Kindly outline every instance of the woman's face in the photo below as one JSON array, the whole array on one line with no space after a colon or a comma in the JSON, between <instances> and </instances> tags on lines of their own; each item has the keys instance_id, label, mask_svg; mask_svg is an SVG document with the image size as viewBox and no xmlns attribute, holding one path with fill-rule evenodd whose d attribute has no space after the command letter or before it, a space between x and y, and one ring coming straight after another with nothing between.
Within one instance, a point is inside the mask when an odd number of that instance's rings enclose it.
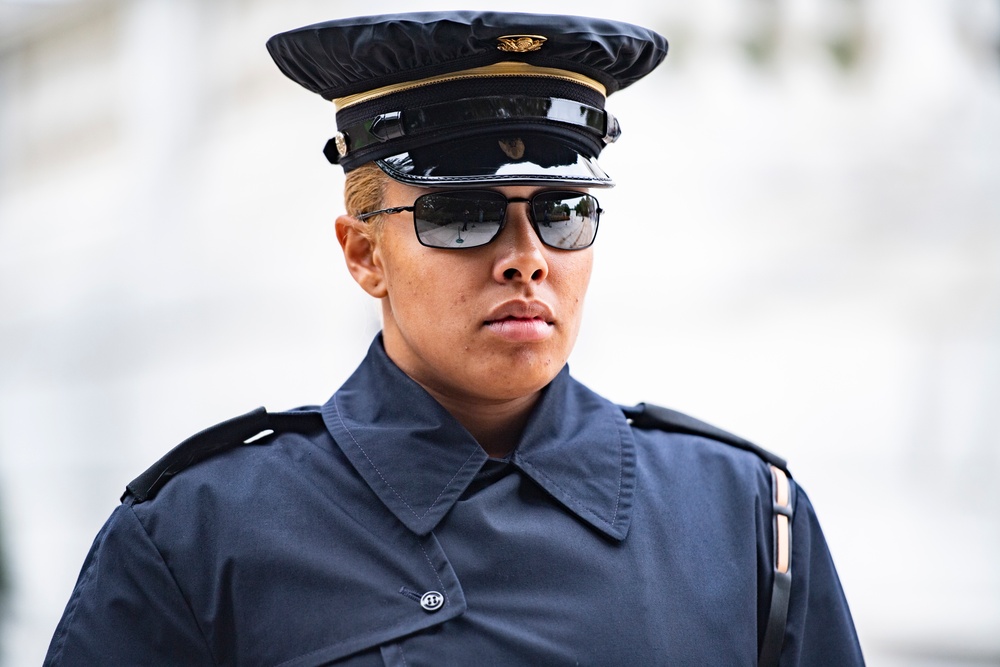
<instances>
[{"instance_id":1,"label":"woman's face","mask_svg":"<svg viewBox=\"0 0 1000 667\"><path fill-rule=\"evenodd\" d=\"M384 345L389 357L412 378L432 392L457 400L500 401L527 397L545 387L564 366L577 338L593 260L592 248L571 251L554 249L542 244L530 222L527 203L508 203L506 225L497 238L485 246L460 250L447 250L425 247L417 240L410 211L388 216L370 249L370 272L367 284L351 269L366 291L382 299ZM409 205L426 190L389 180L385 192L384 207ZM508 197L528 197L545 188L525 186L506 186L494 188Z\"/></svg>"}]
</instances>

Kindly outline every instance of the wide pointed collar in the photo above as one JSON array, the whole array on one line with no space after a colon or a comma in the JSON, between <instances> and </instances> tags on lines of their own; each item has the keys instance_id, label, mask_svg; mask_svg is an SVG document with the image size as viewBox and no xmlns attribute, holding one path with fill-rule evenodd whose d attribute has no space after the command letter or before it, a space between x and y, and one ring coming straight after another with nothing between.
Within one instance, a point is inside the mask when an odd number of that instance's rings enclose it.
<instances>
[{"instance_id":1,"label":"wide pointed collar","mask_svg":"<svg viewBox=\"0 0 1000 667\"><path fill-rule=\"evenodd\" d=\"M345 455L386 507L410 529L420 535L430 533L456 502L488 458L473 436L421 387L398 368L386 355L379 335L359 368L322 408L325 423ZM574 380L565 367L543 393L510 460L570 511L611 538L624 540L629 527L635 482L635 446L630 429L621 410Z\"/></svg>"}]
</instances>

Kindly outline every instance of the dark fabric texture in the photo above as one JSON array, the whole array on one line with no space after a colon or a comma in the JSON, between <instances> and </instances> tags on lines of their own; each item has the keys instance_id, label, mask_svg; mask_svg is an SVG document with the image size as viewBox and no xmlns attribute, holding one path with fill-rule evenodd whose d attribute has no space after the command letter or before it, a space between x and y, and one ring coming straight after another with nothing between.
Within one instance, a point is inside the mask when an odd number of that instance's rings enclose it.
<instances>
[{"instance_id":1,"label":"dark fabric texture","mask_svg":"<svg viewBox=\"0 0 1000 667\"><path fill-rule=\"evenodd\" d=\"M389 85L507 61L522 61L541 67L563 69L580 73L602 83L610 94L630 85L655 68L667 54L667 41L654 31L622 22L573 16L491 12L455 11L447 12L422 12L347 18L307 26L273 36L266 44L269 52L282 72L299 84L329 100ZM542 50L527 53L508 53L497 49L497 38L508 35L541 35L548 38Z\"/></svg>"},{"instance_id":2,"label":"dark fabric texture","mask_svg":"<svg viewBox=\"0 0 1000 667\"><path fill-rule=\"evenodd\" d=\"M636 428L626 422L620 409L573 380L565 368L547 388L514 452L504 460L489 459L463 427L389 360L377 338L359 369L319 411L328 429L303 434L277 433L254 446L231 448L179 472L145 503L128 496L98 536L49 649L45 665L455 665L475 663L497 665L755 665L771 589L771 495L768 465L753 453L703 437ZM809 498L797 488L794 524L792 592L782 665L863 665L847 604ZM440 608L425 610L420 601L431 591L444 597Z\"/></svg>"}]
</instances>

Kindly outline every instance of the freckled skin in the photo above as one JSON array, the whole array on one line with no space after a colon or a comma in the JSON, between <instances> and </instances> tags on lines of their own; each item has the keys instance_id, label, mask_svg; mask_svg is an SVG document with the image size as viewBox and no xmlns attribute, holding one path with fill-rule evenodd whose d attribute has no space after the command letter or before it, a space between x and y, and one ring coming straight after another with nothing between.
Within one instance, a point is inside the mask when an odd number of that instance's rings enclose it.
<instances>
[{"instance_id":1,"label":"freckled skin","mask_svg":"<svg viewBox=\"0 0 1000 667\"><path fill-rule=\"evenodd\" d=\"M392 360L447 407L451 404L473 409L484 406L529 411L539 393L563 367L576 341L593 261L593 248L570 251L554 249L542 244L530 222L526 203L509 204L506 225L497 239L485 246L463 250L446 250L423 247L416 237L409 211L389 217L366 257L353 259L348 225L361 224L345 216L338 220L338 233L352 274L368 292L382 301L384 349ZM509 300L540 301L550 307L553 317L544 340L526 342L508 340L484 324L493 310ZM391 181L386 187L384 207L409 205L425 190ZM508 197L527 197L544 188L523 186L494 187Z\"/></svg>"}]
</instances>

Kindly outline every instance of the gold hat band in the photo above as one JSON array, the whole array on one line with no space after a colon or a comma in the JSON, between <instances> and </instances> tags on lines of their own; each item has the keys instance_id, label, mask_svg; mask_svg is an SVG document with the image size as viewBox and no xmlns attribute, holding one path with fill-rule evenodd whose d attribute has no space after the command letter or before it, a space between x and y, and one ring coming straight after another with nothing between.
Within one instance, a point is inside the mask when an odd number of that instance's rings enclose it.
<instances>
[{"instance_id":1,"label":"gold hat band","mask_svg":"<svg viewBox=\"0 0 1000 667\"><path fill-rule=\"evenodd\" d=\"M362 93L334 99L335 109L339 111L354 105L394 93L428 85L462 79L513 76L531 76L551 78L571 81L591 88L606 97L606 88L599 82L579 73L560 69L540 67L521 62L500 62L492 65L386 86Z\"/></svg>"}]
</instances>

